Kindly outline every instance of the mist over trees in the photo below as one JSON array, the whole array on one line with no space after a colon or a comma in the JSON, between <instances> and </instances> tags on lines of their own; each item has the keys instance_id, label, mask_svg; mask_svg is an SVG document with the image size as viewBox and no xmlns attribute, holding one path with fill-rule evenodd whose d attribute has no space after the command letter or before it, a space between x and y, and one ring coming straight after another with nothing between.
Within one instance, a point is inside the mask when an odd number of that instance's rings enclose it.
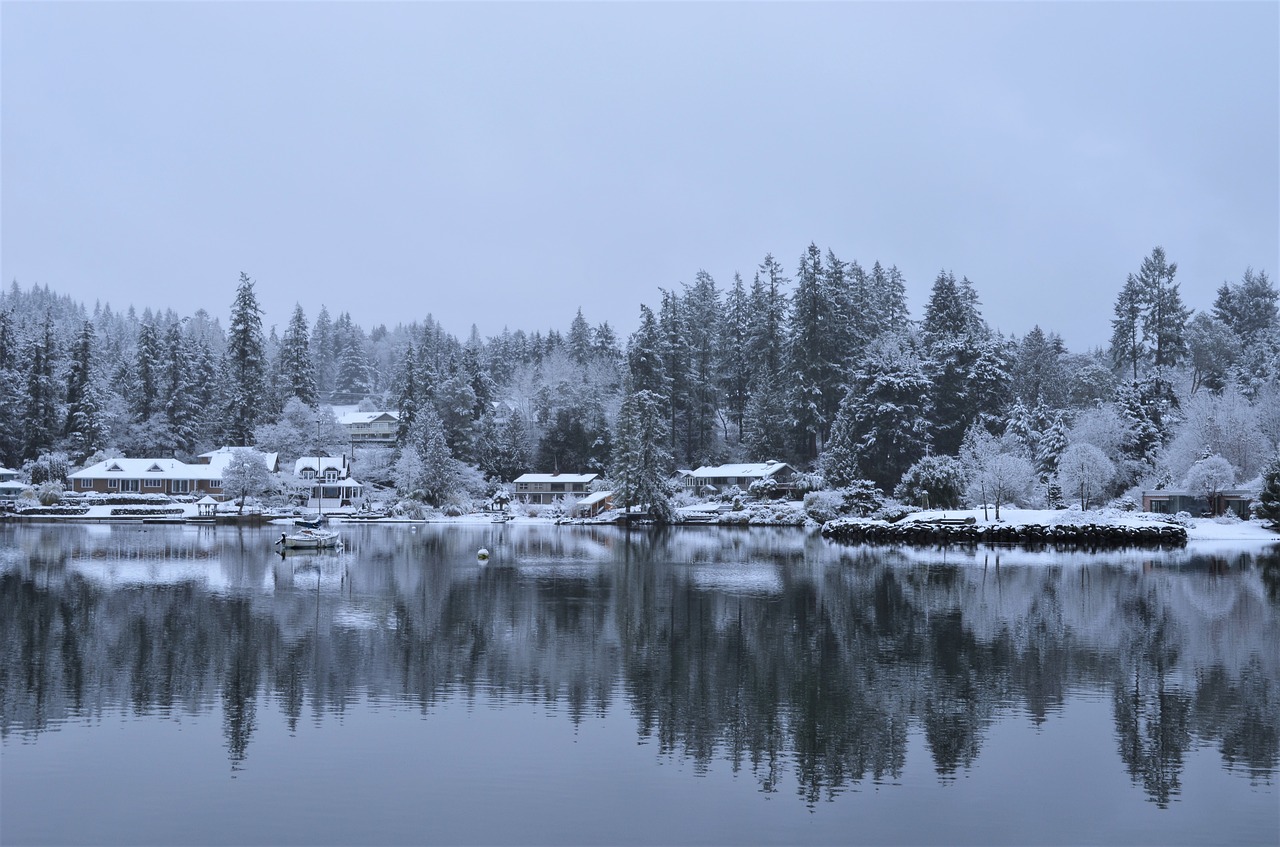
<instances>
[{"instance_id":1,"label":"mist over trees","mask_svg":"<svg viewBox=\"0 0 1280 847\"><path fill-rule=\"evenodd\" d=\"M735 461L787 460L814 484L839 487L867 479L883 491L953 503L994 484L1004 503L1104 502L1138 486L1181 485L1197 462L1219 455L1233 471L1226 487L1251 482L1272 462L1280 435L1280 327L1276 289L1264 271L1246 268L1238 281L1222 281L1210 311L1196 314L1182 302L1177 264L1156 246L1116 288L1108 348L1075 352L1037 315L1023 336L998 333L983 318L979 283L948 269L939 270L917 320L911 319L904 278L894 265L861 262L810 243L789 267L771 253L723 286L705 271L659 293L656 304L641 307L637 331L623 340L609 324L566 309L567 328L451 336L430 315L407 323L361 328L347 313L322 304L313 317L298 303L282 327L266 326L248 273L228 287L228 324L202 309L189 316L145 306L76 303L39 285L24 289L15 280L0 296L0 463L17 469L49 454L65 455L72 466L114 455L192 457L217 447L262 444L290 457L344 449L339 436L308 426L322 406L345 405L397 413L400 433L390 455L356 464L369 481L443 502L460 486L470 495L525 471L598 472L633 498L661 499L662 482L677 469ZM920 465L929 457L952 457L954 465Z\"/></svg>"}]
</instances>

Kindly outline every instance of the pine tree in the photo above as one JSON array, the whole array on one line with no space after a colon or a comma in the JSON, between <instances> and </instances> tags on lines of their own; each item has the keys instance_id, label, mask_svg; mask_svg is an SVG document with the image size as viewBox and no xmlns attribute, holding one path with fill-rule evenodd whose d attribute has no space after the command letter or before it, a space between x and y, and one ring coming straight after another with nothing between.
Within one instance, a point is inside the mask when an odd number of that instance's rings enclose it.
<instances>
[{"instance_id":1,"label":"pine tree","mask_svg":"<svg viewBox=\"0 0 1280 847\"><path fill-rule=\"evenodd\" d=\"M67 406L63 434L68 440L68 446L73 458L79 462L102 447L108 432L104 407L104 399L94 377L93 366L93 352L95 331L92 321L87 320L82 323L81 333L72 352L67 391Z\"/></svg>"},{"instance_id":2,"label":"pine tree","mask_svg":"<svg viewBox=\"0 0 1280 847\"><path fill-rule=\"evenodd\" d=\"M990 332L980 314L978 297L971 282L966 278L956 281L953 273L943 271L935 280L928 303L923 328L933 414L931 421L934 447L941 453L955 454L967 428L982 416L995 414L1006 401L1007 368L1003 346Z\"/></svg>"},{"instance_id":3,"label":"pine tree","mask_svg":"<svg viewBox=\"0 0 1280 847\"><path fill-rule=\"evenodd\" d=\"M254 282L242 271L232 312L226 357L228 385L226 432L229 443L246 446L251 443L254 429L260 420L266 375L265 343L262 330L261 310L254 292Z\"/></svg>"},{"instance_id":4,"label":"pine tree","mask_svg":"<svg viewBox=\"0 0 1280 847\"><path fill-rule=\"evenodd\" d=\"M800 261L790 323L788 379L793 394L790 405L794 414L798 438L798 455L805 460L813 460L822 449L844 393L844 376L847 363L856 343L852 316L853 294L847 282L844 264L829 250L825 267L818 247L812 242Z\"/></svg>"},{"instance_id":5,"label":"pine tree","mask_svg":"<svg viewBox=\"0 0 1280 847\"><path fill-rule=\"evenodd\" d=\"M696 276L694 284L686 289L683 300L683 312L692 318L687 320L689 368L689 413L688 436L685 446L685 459L692 465L704 464L710 460L716 439L716 418L719 406L719 391L717 383L718 331L721 307L719 295L714 279L706 272L700 270Z\"/></svg>"},{"instance_id":6,"label":"pine tree","mask_svg":"<svg viewBox=\"0 0 1280 847\"><path fill-rule=\"evenodd\" d=\"M571 357L578 365L585 367L592 355L592 336L590 327L583 315L581 308L579 307L571 324L567 340L568 349Z\"/></svg>"},{"instance_id":7,"label":"pine tree","mask_svg":"<svg viewBox=\"0 0 1280 847\"><path fill-rule=\"evenodd\" d=\"M315 374L315 364L311 355L309 333L305 315L300 304L296 305L280 346L280 371L284 388L288 395L297 397L308 406L313 407L317 406L317 390Z\"/></svg>"},{"instance_id":8,"label":"pine tree","mask_svg":"<svg viewBox=\"0 0 1280 847\"><path fill-rule=\"evenodd\" d=\"M0 310L0 420L10 422L5 426L0 426L0 465L15 467L20 464L25 445L22 411L24 406L23 380L18 368L18 357L19 343L14 326L13 311L12 307Z\"/></svg>"},{"instance_id":9,"label":"pine tree","mask_svg":"<svg viewBox=\"0 0 1280 847\"><path fill-rule=\"evenodd\" d=\"M657 522L669 522L673 515L667 483L672 458L666 448L669 441L666 418L661 397L649 390L637 390L628 382L619 414L612 475L618 486L614 496L628 509L634 506L647 507Z\"/></svg>"},{"instance_id":10,"label":"pine tree","mask_svg":"<svg viewBox=\"0 0 1280 847\"><path fill-rule=\"evenodd\" d=\"M1156 247L1143 262L1136 281L1144 293L1143 338L1152 354L1152 363L1158 373L1167 368L1176 366L1186 354L1186 325L1191 313L1181 302L1178 285L1174 281L1177 268L1176 263L1168 263L1162 248Z\"/></svg>"},{"instance_id":11,"label":"pine tree","mask_svg":"<svg viewBox=\"0 0 1280 847\"><path fill-rule=\"evenodd\" d=\"M357 402L373 392L372 370L366 348L366 340L363 330L352 321L349 313L343 312L334 324L333 333L337 356L336 371L334 381L334 396L346 402Z\"/></svg>"},{"instance_id":12,"label":"pine tree","mask_svg":"<svg viewBox=\"0 0 1280 847\"><path fill-rule=\"evenodd\" d=\"M1279 323L1277 300L1279 295L1263 270L1255 273L1251 267L1245 270L1241 282L1235 285L1224 282L1217 292L1217 297L1212 308L1213 316L1231 329L1246 346L1255 343Z\"/></svg>"},{"instance_id":13,"label":"pine tree","mask_svg":"<svg viewBox=\"0 0 1280 847\"><path fill-rule=\"evenodd\" d=\"M313 326L310 341L310 351L314 365L314 372L318 399L330 397L334 390L336 371L336 351L334 343L333 323L326 307L322 305Z\"/></svg>"},{"instance_id":14,"label":"pine tree","mask_svg":"<svg viewBox=\"0 0 1280 847\"><path fill-rule=\"evenodd\" d=\"M923 456L930 442L928 397L929 381L922 362L904 338L884 338L869 350L861 368L855 374L838 413L827 452L822 456L821 465L829 485L848 485L854 470L883 489L892 490L905 470Z\"/></svg>"},{"instance_id":15,"label":"pine tree","mask_svg":"<svg viewBox=\"0 0 1280 847\"><path fill-rule=\"evenodd\" d=\"M161 372L163 368L161 363L162 353L158 331L151 320L144 320L139 330L134 369L134 384L132 394L135 420L145 421L161 407L160 392Z\"/></svg>"},{"instance_id":16,"label":"pine tree","mask_svg":"<svg viewBox=\"0 0 1280 847\"><path fill-rule=\"evenodd\" d=\"M398 423L396 442L399 447L405 446L415 422L419 392L417 372L417 351L411 339L400 356L400 363L395 376L395 386Z\"/></svg>"},{"instance_id":17,"label":"pine tree","mask_svg":"<svg viewBox=\"0 0 1280 847\"><path fill-rule=\"evenodd\" d=\"M1141 332L1141 324L1144 306L1145 293L1134 275L1130 274L1115 303L1112 324L1111 352L1113 363L1118 370L1127 366L1131 370L1133 382L1139 378L1139 365L1145 357L1146 349Z\"/></svg>"},{"instance_id":18,"label":"pine tree","mask_svg":"<svg viewBox=\"0 0 1280 847\"><path fill-rule=\"evenodd\" d=\"M749 304L747 295L741 276L735 273L733 286L726 295L717 334L717 367L719 393L726 412L725 439L729 438L728 431L730 424L740 442L742 435L752 376L752 364L747 348Z\"/></svg>"},{"instance_id":19,"label":"pine tree","mask_svg":"<svg viewBox=\"0 0 1280 847\"><path fill-rule=\"evenodd\" d=\"M1263 484L1259 497L1259 501L1255 508L1255 514L1261 519L1267 521L1272 529L1280 529L1280 454L1272 459L1263 475Z\"/></svg>"},{"instance_id":20,"label":"pine tree","mask_svg":"<svg viewBox=\"0 0 1280 847\"><path fill-rule=\"evenodd\" d=\"M661 351L662 365L669 387L667 401L668 429L670 437L669 451L672 456L679 456L681 461L688 462L692 457L690 448L691 406L691 389L689 329L681 300L676 293L665 289L661 291L662 300L658 321L662 338Z\"/></svg>"},{"instance_id":21,"label":"pine tree","mask_svg":"<svg viewBox=\"0 0 1280 847\"><path fill-rule=\"evenodd\" d=\"M193 351L194 342L182 333L180 324L172 323L166 332L165 342L166 360L164 375L164 402L163 413L177 449L184 454L194 454L199 432L200 407L199 402L201 391L197 378L198 369Z\"/></svg>"},{"instance_id":22,"label":"pine tree","mask_svg":"<svg viewBox=\"0 0 1280 847\"><path fill-rule=\"evenodd\" d=\"M23 457L33 459L52 449L54 437L59 430L59 407L60 399L56 377L56 345L51 312L46 310L41 330L28 344L27 359L28 364L26 386L27 404L23 421L26 436Z\"/></svg>"},{"instance_id":23,"label":"pine tree","mask_svg":"<svg viewBox=\"0 0 1280 847\"><path fill-rule=\"evenodd\" d=\"M458 482L458 467L446 442L443 424L432 406L424 406L419 411L405 451L417 459L416 471L406 483L414 495L435 506L442 505L453 494Z\"/></svg>"}]
</instances>

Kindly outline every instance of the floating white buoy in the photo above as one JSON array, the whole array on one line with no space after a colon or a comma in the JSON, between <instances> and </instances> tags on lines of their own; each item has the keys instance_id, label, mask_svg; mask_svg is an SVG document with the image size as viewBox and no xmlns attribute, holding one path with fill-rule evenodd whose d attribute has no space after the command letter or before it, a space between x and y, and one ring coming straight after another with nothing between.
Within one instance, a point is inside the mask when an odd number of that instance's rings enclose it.
<instances>
[{"instance_id":1,"label":"floating white buoy","mask_svg":"<svg viewBox=\"0 0 1280 847\"><path fill-rule=\"evenodd\" d=\"M490 557L489 551L485 548L480 548L477 553L477 558L480 560L486 560Z\"/></svg>"}]
</instances>

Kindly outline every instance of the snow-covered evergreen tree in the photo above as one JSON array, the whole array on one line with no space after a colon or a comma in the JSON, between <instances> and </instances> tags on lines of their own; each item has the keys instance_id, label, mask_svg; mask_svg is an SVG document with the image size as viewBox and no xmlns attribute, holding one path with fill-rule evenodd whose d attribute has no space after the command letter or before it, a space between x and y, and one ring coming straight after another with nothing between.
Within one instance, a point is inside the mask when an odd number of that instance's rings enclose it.
<instances>
[{"instance_id":1,"label":"snow-covered evergreen tree","mask_svg":"<svg viewBox=\"0 0 1280 847\"><path fill-rule=\"evenodd\" d=\"M226 357L226 369L228 384L226 435L230 444L248 446L251 442L254 429L261 417L267 366L261 316L262 312L254 292L254 282L242 271L233 305Z\"/></svg>"},{"instance_id":2,"label":"snow-covered evergreen tree","mask_svg":"<svg viewBox=\"0 0 1280 847\"><path fill-rule=\"evenodd\" d=\"M614 498L627 508L635 506L647 507L654 519L660 522L670 522L673 513L667 482L671 469L671 458L666 446L669 440L662 398L650 390L635 390L629 382L619 414L612 472L610 476L618 485Z\"/></svg>"},{"instance_id":3,"label":"snow-covered evergreen tree","mask_svg":"<svg viewBox=\"0 0 1280 847\"><path fill-rule=\"evenodd\" d=\"M735 273L733 286L726 294L717 331L717 382L722 405L725 411L725 439L729 440L729 429L737 441L741 440L753 371L747 345L750 305L741 275Z\"/></svg>"},{"instance_id":4,"label":"snow-covered evergreen tree","mask_svg":"<svg viewBox=\"0 0 1280 847\"><path fill-rule=\"evenodd\" d=\"M290 396L296 397L309 406L315 406L317 402L317 389L315 375L315 365L311 354L309 331L305 314L300 304L296 304L280 346L280 372L284 388Z\"/></svg>"},{"instance_id":5,"label":"snow-covered evergreen tree","mask_svg":"<svg viewBox=\"0 0 1280 847\"><path fill-rule=\"evenodd\" d=\"M130 394L133 404L135 418L140 421L144 421L159 410L163 404L160 397L163 367L163 354L158 330L151 320L144 320L138 334L133 373L134 379Z\"/></svg>"},{"instance_id":6,"label":"snow-covered evergreen tree","mask_svg":"<svg viewBox=\"0 0 1280 847\"><path fill-rule=\"evenodd\" d=\"M333 394L337 369L337 351L335 345L333 322L326 307L322 304L312 329L309 347L313 362L318 399L327 399Z\"/></svg>"},{"instance_id":7,"label":"snow-covered evergreen tree","mask_svg":"<svg viewBox=\"0 0 1280 847\"><path fill-rule=\"evenodd\" d=\"M1255 514L1261 519L1267 521L1273 529L1280 528L1280 454L1272 457L1262 477L1263 483L1255 510Z\"/></svg>"},{"instance_id":8,"label":"snow-covered evergreen tree","mask_svg":"<svg viewBox=\"0 0 1280 847\"><path fill-rule=\"evenodd\" d=\"M25 431L24 458L33 459L53 448L54 440L59 431L61 397L57 377L57 348L52 313L46 310L39 332L34 333L27 346L26 407L21 418Z\"/></svg>"},{"instance_id":9,"label":"snow-covered evergreen tree","mask_svg":"<svg viewBox=\"0 0 1280 847\"><path fill-rule=\"evenodd\" d=\"M892 490L906 470L924 455L929 443L929 380L923 365L908 339L901 337L880 338L869 350L860 369L854 375L836 418L829 444L821 459L822 472L830 485L841 487L862 475L883 489Z\"/></svg>"},{"instance_id":10,"label":"snow-covered evergreen tree","mask_svg":"<svg viewBox=\"0 0 1280 847\"><path fill-rule=\"evenodd\" d=\"M848 361L855 352L852 294L845 274L845 265L829 251L826 266L816 244L811 243L800 261L790 321L791 334L788 343L788 366L785 379L790 391L789 403L796 425L798 456L806 461L815 459L825 443L844 394L844 382Z\"/></svg>"},{"instance_id":11,"label":"snow-covered evergreen tree","mask_svg":"<svg viewBox=\"0 0 1280 847\"><path fill-rule=\"evenodd\" d=\"M683 312L687 317L685 324L688 335L687 347L689 359L688 377L689 381L686 438L683 447L684 459L692 466L709 463L717 450L717 415L719 410L718 359L718 331L721 321L721 304L715 281L708 272L700 270L691 286L686 288L682 301Z\"/></svg>"}]
</instances>

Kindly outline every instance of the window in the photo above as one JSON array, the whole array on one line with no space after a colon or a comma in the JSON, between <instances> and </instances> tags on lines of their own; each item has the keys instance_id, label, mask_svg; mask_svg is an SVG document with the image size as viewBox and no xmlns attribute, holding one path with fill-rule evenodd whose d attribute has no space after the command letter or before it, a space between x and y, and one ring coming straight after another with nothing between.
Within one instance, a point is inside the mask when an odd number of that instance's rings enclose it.
<instances>
[{"instance_id":1,"label":"window","mask_svg":"<svg viewBox=\"0 0 1280 847\"><path fill-rule=\"evenodd\" d=\"M185 494L190 492L190 480L172 480L170 483L170 493Z\"/></svg>"},{"instance_id":2,"label":"window","mask_svg":"<svg viewBox=\"0 0 1280 847\"><path fill-rule=\"evenodd\" d=\"M107 479L107 485L108 489L119 489L120 480L116 479Z\"/></svg>"},{"instance_id":3,"label":"window","mask_svg":"<svg viewBox=\"0 0 1280 847\"><path fill-rule=\"evenodd\" d=\"M136 479L130 479L126 480L120 480L120 490L126 492L138 492L140 489L140 481Z\"/></svg>"},{"instance_id":4,"label":"window","mask_svg":"<svg viewBox=\"0 0 1280 847\"><path fill-rule=\"evenodd\" d=\"M85 478L81 478L77 480L77 488L85 490L92 489L93 485L93 481Z\"/></svg>"},{"instance_id":5,"label":"window","mask_svg":"<svg viewBox=\"0 0 1280 847\"><path fill-rule=\"evenodd\" d=\"M164 479L159 479L149 478L145 480L144 486L147 488L154 488L159 489L164 487Z\"/></svg>"},{"instance_id":6,"label":"window","mask_svg":"<svg viewBox=\"0 0 1280 847\"><path fill-rule=\"evenodd\" d=\"M551 491L556 492L563 492L565 489L565 483L551 483L549 487Z\"/></svg>"}]
</instances>

